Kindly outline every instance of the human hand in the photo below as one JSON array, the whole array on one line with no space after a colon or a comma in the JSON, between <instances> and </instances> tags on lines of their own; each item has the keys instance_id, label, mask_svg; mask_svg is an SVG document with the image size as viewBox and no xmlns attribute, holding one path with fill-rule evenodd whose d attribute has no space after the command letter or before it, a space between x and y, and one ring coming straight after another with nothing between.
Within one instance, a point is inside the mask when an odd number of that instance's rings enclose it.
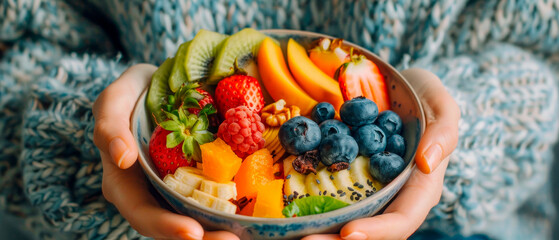
<instances>
[{"instance_id":1,"label":"human hand","mask_svg":"<svg viewBox=\"0 0 559 240\"><path fill-rule=\"evenodd\" d=\"M457 145L458 137L458 122L460 118L460 110L437 76L425 70L419 69L409 69L402 72L403 76L408 80L418 95L424 108L426 120L426 127L425 132L419 143L415 159L417 167L392 203L387 207L383 214L368 218L351 221L342 228L339 235L314 235L304 238L305 240L332 239L356 240L373 239L405 239L415 232L424 220L431 208L439 202L442 191L444 176L448 163L448 157Z\"/></svg>"},{"instance_id":2,"label":"human hand","mask_svg":"<svg viewBox=\"0 0 559 240\"><path fill-rule=\"evenodd\" d=\"M138 164L135 164L138 156L138 149L130 130L129 120L137 100L142 92L150 82L152 75L156 69L154 65L139 64L129 68L114 82L105 89L98 97L93 106L93 111L95 120L94 137L95 145L99 148L102 160L103 170L102 190L105 198L115 205L124 218L128 220L131 226L142 235L158 239L239 239L234 234L222 231L204 233L202 226L194 219L174 213L162 208L149 191L146 179Z\"/></svg>"}]
</instances>

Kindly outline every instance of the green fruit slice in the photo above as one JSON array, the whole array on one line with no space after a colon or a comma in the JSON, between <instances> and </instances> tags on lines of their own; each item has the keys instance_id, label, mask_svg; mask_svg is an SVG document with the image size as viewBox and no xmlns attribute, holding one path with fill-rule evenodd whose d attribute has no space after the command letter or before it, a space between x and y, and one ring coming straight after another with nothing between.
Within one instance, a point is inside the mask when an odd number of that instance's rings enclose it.
<instances>
[{"instance_id":1,"label":"green fruit slice","mask_svg":"<svg viewBox=\"0 0 559 240\"><path fill-rule=\"evenodd\" d=\"M187 50L184 65L188 81L195 82L205 81L208 76L212 66L212 64L223 42L229 36L222 34L202 29L196 35L192 40Z\"/></svg>"},{"instance_id":2,"label":"green fruit slice","mask_svg":"<svg viewBox=\"0 0 559 240\"><path fill-rule=\"evenodd\" d=\"M154 115L157 122L161 122L165 119L165 115L162 110L163 106L167 101L167 97L171 92L168 86L168 80L173 66L175 61L174 58L167 58L161 65L153 74L148 93L146 100L146 105L150 113Z\"/></svg>"},{"instance_id":3,"label":"green fruit slice","mask_svg":"<svg viewBox=\"0 0 559 240\"><path fill-rule=\"evenodd\" d=\"M182 84L188 82L185 70L184 63L188 46L189 46L191 41L184 43L180 45L175 55L175 60L171 73L171 75L168 81L169 88L170 88L172 92L176 92L181 86Z\"/></svg>"},{"instance_id":4,"label":"green fruit slice","mask_svg":"<svg viewBox=\"0 0 559 240\"><path fill-rule=\"evenodd\" d=\"M250 28L246 28L232 35L224 41L215 59L207 81L208 84L217 84L222 79L233 74L234 72L234 63L236 59L240 67L242 67L254 59L258 52L261 43L267 36L256 30Z\"/></svg>"}]
</instances>

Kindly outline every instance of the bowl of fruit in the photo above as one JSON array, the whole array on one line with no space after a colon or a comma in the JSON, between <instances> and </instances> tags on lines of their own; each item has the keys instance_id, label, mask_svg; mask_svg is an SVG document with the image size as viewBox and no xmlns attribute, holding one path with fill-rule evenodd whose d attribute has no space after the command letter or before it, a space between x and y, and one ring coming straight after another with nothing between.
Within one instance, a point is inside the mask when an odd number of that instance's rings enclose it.
<instances>
[{"instance_id":1,"label":"bowl of fruit","mask_svg":"<svg viewBox=\"0 0 559 240\"><path fill-rule=\"evenodd\" d=\"M229 36L202 29L191 41L180 45L174 57L166 59L153 74L151 84L137 102L131 121L133 133L139 147L139 161L149 181L176 212L195 218L208 230L228 230L245 239L295 239L309 234L337 232L348 221L377 214L394 197L409 177L415 165L413 160L416 148L425 128L424 114L420 101L407 81L399 72L371 52L354 44L322 34L291 30L264 30L244 29Z\"/></svg>"}]
</instances>

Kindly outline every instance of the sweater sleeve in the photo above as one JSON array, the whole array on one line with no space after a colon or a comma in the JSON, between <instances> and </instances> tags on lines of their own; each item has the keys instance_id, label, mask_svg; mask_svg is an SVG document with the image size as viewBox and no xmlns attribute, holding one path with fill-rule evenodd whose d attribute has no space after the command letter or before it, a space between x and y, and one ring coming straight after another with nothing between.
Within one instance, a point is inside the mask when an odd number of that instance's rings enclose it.
<instances>
[{"instance_id":1,"label":"sweater sleeve","mask_svg":"<svg viewBox=\"0 0 559 240\"><path fill-rule=\"evenodd\" d=\"M548 224L534 225L534 221L517 224L517 228L504 230L505 222L515 222L518 216L527 213L519 210L523 205L531 204L533 196L540 195L548 180L553 159L552 149L559 133L557 120L559 116L557 100L557 78L550 68L550 63L544 61L522 49L505 43L490 43L478 53L464 54L451 58L442 58L425 67L438 75L459 105L462 118L459 125L459 140L457 148L451 156L445 178L443 193L440 202L432 211L424 227L438 229L451 235L458 234L468 235L479 231L504 239L518 239L539 234L543 236L550 231L548 219L555 214L547 198L547 206L540 209L540 221Z\"/></svg>"}]
</instances>

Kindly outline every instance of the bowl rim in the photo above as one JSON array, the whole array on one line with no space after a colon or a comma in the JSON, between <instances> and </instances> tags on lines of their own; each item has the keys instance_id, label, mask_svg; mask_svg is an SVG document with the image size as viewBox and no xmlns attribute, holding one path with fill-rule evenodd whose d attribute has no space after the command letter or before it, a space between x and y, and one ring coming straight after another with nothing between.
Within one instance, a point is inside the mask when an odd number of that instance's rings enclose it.
<instances>
[{"instance_id":1,"label":"bowl rim","mask_svg":"<svg viewBox=\"0 0 559 240\"><path fill-rule=\"evenodd\" d=\"M402 181L406 182L416 166L414 159L417 152L413 153L408 164L402 172L392 181L374 194L360 201L339 209L319 214L290 218L268 218L247 216L236 214L224 213L195 203L168 187L153 169L151 169L147 160L150 156L145 156L143 152L139 149L138 158L143 171L150 178L151 182L155 182L176 198L180 199L182 203L198 209L198 211L207 212L220 217L233 220L239 222L252 222L260 224L274 224L297 223L311 221L317 218L330 218L340 215L344 212L353 212L383 197L392 189L396 187L398 181ZM408 80L404 77L390 64L383 60L378 56L367 49L359 46L351 42L344 40L344 45L352 46L358 49L370 59L377 63L381 63L397 77L403 80L403 84L407 87L413 99L418 104L419 110L419 114L420 140L423 135L425 130L425 115L422 103L414 90ZM307 31L300 30L280 29L264 29L259 31L265 34L288 34L313 38L327 37L328 38L336 38L329 35ZM130 119L135 119L140 107L145 107L144 104L149 85L143 91L137 101ZM131 124L133 134L139 148L141 143L136 133L138 127L135 120Z\"/></svg>"}]
</instances>

